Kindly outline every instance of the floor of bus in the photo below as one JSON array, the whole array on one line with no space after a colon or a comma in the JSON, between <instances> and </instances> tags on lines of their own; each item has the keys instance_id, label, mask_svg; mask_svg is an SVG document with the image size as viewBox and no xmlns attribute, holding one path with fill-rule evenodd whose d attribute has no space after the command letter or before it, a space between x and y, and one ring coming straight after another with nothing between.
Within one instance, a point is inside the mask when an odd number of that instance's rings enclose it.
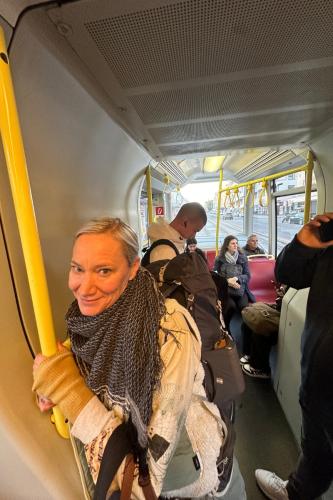
<instances>
[{"instance_id":1,"label":"floor of bus","mask_svg":"<svg viewBox=\"0 0 333 500\"><path fill-rule=\"evenodd\" d=\"M246 486L247 500L261 500L266 498L257 487L254 475L254 469L259 468L275 471L285 480L294 468L299 454L296 442L287 422L270 381L266 380L259 380L246 377L246 390L242 400L241 406L236 409L236 455Z\"/></svg>"},{"instance_id":2,"label":"floor of bus","mask_svg":"<svg viewBox=\"0 0 333 500\"><path fill-rule=\"evenodd\" d=\"M254 469L261 468L274 471L284 479L286 479L297 463L299 452L297 444L277 398L271 380L255 379L245 375L246 389L241 402L236 411L236 419L235 423L237 436L236 441L236 455L246 486L247 500L261 500L266 498L257 487L254 475ZM236 318L231 325L231 331L237 342L239 350L241 349L240 332L240 321Z\"/></svg>"}]
</instances>

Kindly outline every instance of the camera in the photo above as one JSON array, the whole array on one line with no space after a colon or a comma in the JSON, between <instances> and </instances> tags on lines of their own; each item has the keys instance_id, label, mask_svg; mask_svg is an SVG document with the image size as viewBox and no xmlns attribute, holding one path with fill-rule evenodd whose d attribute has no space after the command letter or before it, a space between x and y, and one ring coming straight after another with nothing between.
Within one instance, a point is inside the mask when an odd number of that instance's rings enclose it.
<instances>
[{"instance_id":1,"label":"camera","mask_svg":"<svg viewBox=\"0 0 333 500\"><path fill-rule=\"evenodd\" d=\"M331 221L325 223L323 222L322 222L320 227L319 228L320 241L325 242L333 240L333 220L329 220Z\"/></svg>"}]
</instances>

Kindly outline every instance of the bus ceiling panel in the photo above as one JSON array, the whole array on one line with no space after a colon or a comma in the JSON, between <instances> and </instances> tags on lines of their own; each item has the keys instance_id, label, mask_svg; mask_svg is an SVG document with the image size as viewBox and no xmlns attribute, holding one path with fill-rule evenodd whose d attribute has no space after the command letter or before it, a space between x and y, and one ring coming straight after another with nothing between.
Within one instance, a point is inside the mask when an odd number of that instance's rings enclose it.
<instances>
[{"instance_id":1,"label":"bus ceiling panel","mask_svg":"<svg viewBox=\"0 0 333 500\"><path fill-rule=\"evenodd\" d=\"M322 124L333 116L333 105L324 107L303 109L297 109L292 112L288 111L280 111L274 114L274 121L271 113L265 113L254 116L249 114L241 117L234 117L234 115L225 116L220 119L188 123L184 124L149 128L149 133L159 146L170 145L177 143L217 139L222 137L227 138L231 136L251 135L267 133L273 133L278 130L282 130L298 128L300 123L306 124L307 128L314 129L320 127Z\"/></svg>"},{"instance_id":2,"label":"bus ceiling panel","mask_svg":"<svg viewBox=\"0 0 333 500\"><path fill-rule=\"evenodd\" d=\"M13 27L15 26L19 16L26 9L35 5L40 5L44 3L49 3L49 0L46 0L43 2L43 0L35 1L37 0L0 0L0 15Z\"/></svg>"},{"instance_id":3,"label":"bus ceiling panel","mask_svg":"<svg viewBox=\"0 0 333 500\"><path fill-rule=\"evenodd\" d=\"M326 0L287 0L280 2L273 0L245 2L241 0L124 0L120 2L105 0L83 0L48 8L47 13L57 30L94 77L97 85L108 95L117 113L133 137L144 145L156 159L161 156L169 158L237 147L269 147L306 141L316 135L319 126L328 122L333 117L333 32L331 28L333 20L333 3Z\"/></svg>"}]
</instances>

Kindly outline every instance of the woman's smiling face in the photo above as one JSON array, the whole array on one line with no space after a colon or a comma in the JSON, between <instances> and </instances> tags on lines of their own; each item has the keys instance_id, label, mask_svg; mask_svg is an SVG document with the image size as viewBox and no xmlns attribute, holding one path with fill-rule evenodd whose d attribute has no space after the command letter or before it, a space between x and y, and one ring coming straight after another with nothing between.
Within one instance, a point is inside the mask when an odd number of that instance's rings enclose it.
<instances>
[{"instance_id":1,"label":"woman's smiling face","mask_svg":"<svg viewBox=\"0 0 333 500\"><path fill-rule=\"evenodd\" d=\"M110 307L115 303L127 287L129 281L135 277L139 267L139 257L130 266L124 253L121 242L113 237L111 233L100 233L82 234L76 240L74 245L68 284L77 301L82 314L88 316L93 316L98 314Z\"/></svg>"}]
</instances>

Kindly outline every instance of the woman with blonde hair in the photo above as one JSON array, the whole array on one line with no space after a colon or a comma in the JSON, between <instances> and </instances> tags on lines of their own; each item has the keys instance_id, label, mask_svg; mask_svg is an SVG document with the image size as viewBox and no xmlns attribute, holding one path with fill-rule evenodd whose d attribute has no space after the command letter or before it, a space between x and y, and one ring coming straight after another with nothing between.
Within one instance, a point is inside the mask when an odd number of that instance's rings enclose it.
<instances>
[{"instance_id":1,"label":"woman with blonde hair","mask_svg":"<svg viewBox=\"0 0 333 500\"><path fill-rule=\"evenodd\" d=\"M142 499L147 493L147 486L151 485L156 496L179 497L195 497L217 493L220 483L216 466L221 446L227 436L227 429L215 405L206 400L202 384L203 372L200 362L201 345L199 332L190 314L174 300L164 300L149 272L140 267L137 236L131 228L119 219L106 218L91 221L77 233L74 243L69 279L69 286L75 298L66 315L71 351L61 347L55 355L47 358L38 354L34 366L34 390L58 405L72 425L70 432L84 444L85 453L92 477L103 499L107 491L101 487L104 451L109 448L112 454L113 440L123 425L130 426L130 454L125 451L113 478L109 477L109 494L123 489L129 470L135 469L136 473L131 473L129 494L131 498ZM240 479L235 498L245 498L244 485ZM133 468L128 467L132 460Z\"/></svg>"}]
</instances>

